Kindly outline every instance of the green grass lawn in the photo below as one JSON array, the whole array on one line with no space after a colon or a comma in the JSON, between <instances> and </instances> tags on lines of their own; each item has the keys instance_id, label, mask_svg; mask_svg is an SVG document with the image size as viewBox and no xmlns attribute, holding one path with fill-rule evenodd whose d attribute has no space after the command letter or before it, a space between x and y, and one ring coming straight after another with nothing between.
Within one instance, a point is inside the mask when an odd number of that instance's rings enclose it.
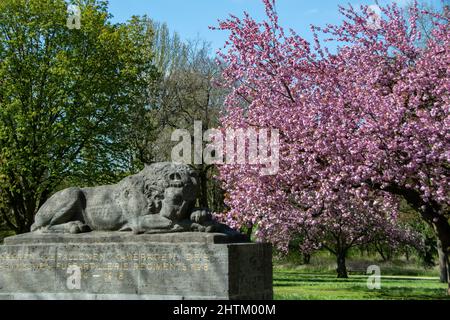
<instances>
[{"instance_id":1,"label":"green grass lawn","mask_svg":"<svg viewBox=\"0 0 450 320\"><path fill-rule=\"evenodd\" d=\"M393 300L411 300L450 299L446 294L446 289L447 285L440 283L438 277L420 276L390 275L382 276L380 290L368 290L367 283L368 276L364 275L352 275L347 279L338 279L334 273L325 274L323 273L306 273L303 271L278 268L274 268L274 294L276 300Z\"/></svg>"}]
</instances>

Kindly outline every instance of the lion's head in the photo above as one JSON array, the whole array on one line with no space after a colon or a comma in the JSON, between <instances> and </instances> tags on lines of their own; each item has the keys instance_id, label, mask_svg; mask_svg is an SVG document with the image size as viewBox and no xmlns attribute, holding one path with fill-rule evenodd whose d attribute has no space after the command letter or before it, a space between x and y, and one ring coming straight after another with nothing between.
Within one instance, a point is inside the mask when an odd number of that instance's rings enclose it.
<instances>
[{"instance_id":1,"label":"lion's head","mask_svg":"<svg viewBox=\"0 0 450 320\"><path fill-rule=\"evenodd\" d=\"M139 173L143 180L145 197L148 201L149 209L150 212L159 214L174 221L182 220L188 218L191 210L194 206L198 191L198 176L195 170L187 165L167 162L163 162L146 166L144 170Z\"/></svg>"}]
</instances>

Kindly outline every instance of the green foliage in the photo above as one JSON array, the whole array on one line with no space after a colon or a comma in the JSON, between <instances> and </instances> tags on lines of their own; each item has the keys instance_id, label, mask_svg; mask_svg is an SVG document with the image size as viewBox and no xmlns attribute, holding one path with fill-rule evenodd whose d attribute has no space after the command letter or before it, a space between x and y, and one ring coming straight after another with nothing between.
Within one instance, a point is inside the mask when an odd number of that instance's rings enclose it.
<instances>
[{"instance_id":1,"label":"green foliage","mask_svg":"<svg viewBox=\"0 0 450 320\"><path fill-rule=\"evenodd\" d=\"M403 200L400 207L400 220L411 228L415 231L421 234L423 238L424 244L423 248L420 250L415 250L421 260L423 266L427 268L431 268L435 266L436 262L437 254L438 256L436 241L436 236L434 231L431 226L426 223L420 216L418 212L416 211Z\"/></svg>"},{"instance_id":2,"label":"green foliage","mask_svg":"<svg viewBox=\"0 0 450 320\"><path fill-rule=\"evenodd\" d=\"M0 246L3 242L3 239L14 235L16 234L12 231L8 231L0 230Z\"/></svg>"},{"instance_id":3,"label":"green foliage","mask_svg":"<svg viewBox=\"0 0 450 320\"><path fill-rule=\"evenodd\" d=\"M133 150L128 144L133 133L134 121L148 104L149 85L158 74L152 63L150 29L145 29L134 19L129 24L113 25L108 21L107 2L100 0L73 1L81 7L81 29L70 29L66 26L67 14L67 3L63 0L1 0L0 6L0 214L10 228L20 233L28 231L37 210L58 186L65 183L87 183L91 184L115 181L120 175L133 169L130 160Z\"/></svg>"}]
</instances>

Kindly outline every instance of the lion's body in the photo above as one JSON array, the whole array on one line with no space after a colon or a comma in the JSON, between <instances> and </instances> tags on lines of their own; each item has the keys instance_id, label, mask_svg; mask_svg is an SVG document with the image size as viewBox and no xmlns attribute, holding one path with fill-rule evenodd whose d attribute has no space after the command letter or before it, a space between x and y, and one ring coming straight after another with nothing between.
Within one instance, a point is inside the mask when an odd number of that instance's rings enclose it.
<instances>
[{"instance_id":1,"label":"lion's body","mask_svg":"<svg viewBox=\"0 0 450 320\"><path fill-rule=\"evenodd\" d=\"M81 233L92 230L113 231L123 231L130 230L136 233L141 233L156 230L169 230L181 222L190 219L193 211L197 190L197 180L195 172L187 166L178 164L166 163L159 163L147 167L139 173L128 177L116 184L89 188L69 188L56 193L42 206L36 216L32 231ZM197 213L195 222L205 221L209 219L205 213L200 217Z\"/></svg>"}]
</instances>

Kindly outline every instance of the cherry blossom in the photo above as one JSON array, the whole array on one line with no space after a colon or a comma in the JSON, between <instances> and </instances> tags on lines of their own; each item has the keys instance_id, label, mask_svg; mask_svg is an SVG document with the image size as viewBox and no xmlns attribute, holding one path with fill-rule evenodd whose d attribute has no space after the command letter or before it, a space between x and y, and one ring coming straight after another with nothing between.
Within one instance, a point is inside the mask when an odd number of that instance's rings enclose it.
<instances>
[{"instance_id":1,"label":"cherry blossom","mask_svg":"<svg viewBox=\"0 0 450 320\"><path fill-rule=\"evenodd\" d=\"M266 20L258 23L246 12L242 18L234 16L220 22L216 29L229 31L229 39L217 59L223 67L223 85L231 89L221 121L223 129L252 127L277 129L280 133L280 171L274 176L259 176L258 165L224 165L220 167L220 177L227 192L227 204L231 209L222 218L233 226L258 225L258 237L285 247L295 232L306 227L312 230L314 225L330 225L342 218L351 233L364 226L357 221L372 219L380 225L388 226L393 223L393 197L404 197L436 231L445 248L450 248L449 201L450 120L449 115L450 36L447 17L422 11L415 5L409 11L409 20L396 4L380 6L381 15L377 20L377 27L373 28L373 11L367 6L338 8L344 19L342 25L311 26L315 41L311 44L292 30L286 30L280 26L274 0L264 0L267 16ZM417 21L421 14L429 15L435 26L425 46L416 45L422 37ZM338 51L332 54L319 39L319 33L325 33L328 38L340 43Z\"/></svg>"}]
</instances>

